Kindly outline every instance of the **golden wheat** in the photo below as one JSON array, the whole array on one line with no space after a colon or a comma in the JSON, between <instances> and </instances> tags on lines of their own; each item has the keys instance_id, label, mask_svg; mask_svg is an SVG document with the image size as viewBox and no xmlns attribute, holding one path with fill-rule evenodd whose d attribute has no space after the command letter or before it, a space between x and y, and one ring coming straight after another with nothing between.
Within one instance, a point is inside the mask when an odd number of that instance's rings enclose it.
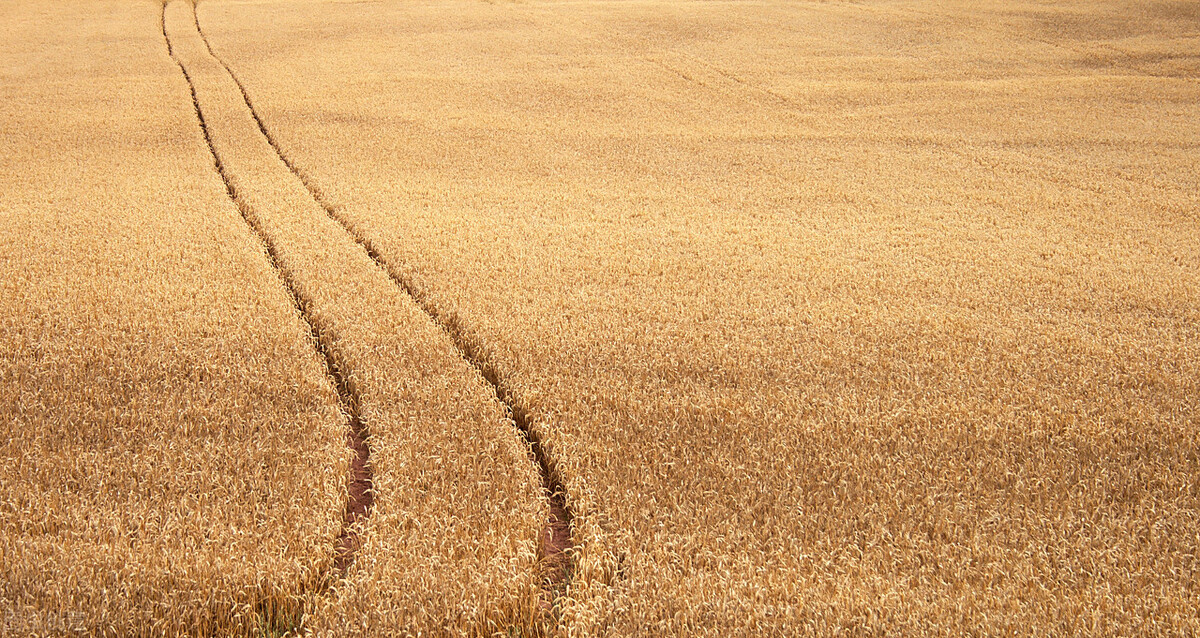
<instances>
[{"instance_id":1,"label":"golden wheat","mask_svg":"<svg viewBox=\"0 0 1200 638\"><path fill-rule=\"evenodd\" d=\"M124 2L7 4L4 10L0 81L0 185L0 459L0 635L151 635L262 632L265 627L298 619L302 595L316 584L339 532L349 453L343 441L345 421L306 328L256 240L228 199L194 120L186 83L165 53L156 5Z\"/></svg>"},{"instance_id":2,"label":"golden wheat","mask_svg":"<svg viewBox=\"0 0 1200 638\"><path fill-rule=\"evenodd\" d=\"M320 634L380 631L390 635L402 627L415 633L490 634L512 628L533 634L541 627L538 536L549 515L537 470L496 393L455 347L453 341L319 205L261 134L234 80L208 50L196 27L191 5L175 1L166 7L165 30L194 87L206 130L236 200L268 242L346 382L366 430L375 492L374 508L361 534L364 540L345 579L328 595L316 591L305 627Z\"/></svg>"},{"instance_id":3,"label":"golden wheat","mask_svg":"<svg viewBox=\"0 0 1200 638\"><path fill-rule=\"evenodd\" d=\"M1195 2L737 2L332 2L320 0L43 3L28 0L0 6L0 470L0 635L961 635L1190 635L1200 632L1200 183L1200 69ZM374 504L355 496L356 442L364 435ZM565 561L547 519L568 516L572 527Z\"/></svg>"},{"instance_id":4,"label":"golden wheat","mask_svg":"<svg viewBox=\"0 0 1200 638\"><path fill-rule=\"evenodd\" d=\"M430 304L455 315L529 412L567 488L579 553L559 629L571 635L837 633L1185 634L1199 631L1200 445L1200 285L1196 182L1200 112L1194 5L1186 3L869 4L600 2L336 4L317 2L242 4L210 1L200 5L200 23L236 73L286 155L390 267L406 273Z\"/></svg>"},{"instance_id":5,"label":"golden wheat","mask_svg":"<svg viewBox=\"0 0 1200 638\"><path fill-rule=\"evenodd\" d=\"M316 204L261 137L229 77L205 51L187 3L169 6L117 3L55 8L23 7L8 45L15 82L4 108L16 134L5 139L4 182L15 194L5 207L4 334L5 448L0 632L5 634L218 635L338 630L375 626L458 633L537 632L544 622L537 539L548 515L535 465L492 389L454 347L452 341ZM334 380L345 386L347 406L367 428L376 501L344 579L333 570L346 501L350 456ZM363 589L389 598L360 610ZM50 33L69 44L46 53ZM98 33L128 47L118 56ZM318 350L328 352L333 369L325 369ZM375 585L387 573L387 591Z\"/></svg>"}]
</instances>

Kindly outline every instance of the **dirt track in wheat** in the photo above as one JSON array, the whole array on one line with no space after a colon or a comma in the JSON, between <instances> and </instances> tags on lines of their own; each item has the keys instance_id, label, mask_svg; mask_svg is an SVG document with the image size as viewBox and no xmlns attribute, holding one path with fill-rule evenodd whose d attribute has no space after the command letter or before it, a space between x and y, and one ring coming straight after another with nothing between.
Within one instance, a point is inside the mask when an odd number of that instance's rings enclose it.
<instances>
[{"instance_id":1,"label":"dirt track in wheat","mask_svg":"<svg viewBox=\"0 0 1200 638\"><path fill-rule=\"evenodd\" d=\"M810 2L201 0L18 1L0 6L0 572L0 635L1057 635L1192 635L1200 629L1200 156L1200 9L1192 2Z\"/></svg>"}]
</instances>

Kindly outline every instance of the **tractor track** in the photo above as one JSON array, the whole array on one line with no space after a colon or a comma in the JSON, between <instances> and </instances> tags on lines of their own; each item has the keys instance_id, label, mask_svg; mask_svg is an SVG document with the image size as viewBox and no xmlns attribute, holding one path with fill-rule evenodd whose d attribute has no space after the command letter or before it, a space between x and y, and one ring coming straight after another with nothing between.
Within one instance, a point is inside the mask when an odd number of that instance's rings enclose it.
<instances>
[{"instance_id":1,"label":"tractor track","mask_svg":"<svg viewBox=\"0 0 1200 638\"><path fill-rule=\"evenodd\" d=\"M199 21L196 5L192 3L192 16L196 30L209 54L225 71L237 87L259 131L281 161L303 185L312 199L367 255L387 276L397 288L412 300L449 338L458 352L483 378L512 419L517 433L525 443L532 463L537 467L551 516L542 528L538 549L543 579L543 607L552 610L555 600L565 592L571 576L571 557L574 546L570 533L573 514L566 500L566 491L556 465L548 454L542 436L532 427L529 413L480 344L462 324L456 313L442 309L404 273L384 259L372 241L332 205L304 172L289 158L256 109L244 84L234 71L215 51ZM351 538L344 541L355 546L357 538ZM346 397L353 404L357 400L352 394Z\"/></svg>"},{"instance_id":2,"label":"tractor track","mask_svg":"<svg viewBox=\"0 0 1200 638\"><path fill-rule=\"evenodd\" d=\"M339 407L348 419L347 446L355 453L351 465L351 476L347 486L347 497L342 528L336 541L332 570L337 575L344 574L353 561L355 553L361 542L360 529L370 515L374 498L369 446L366 441L367 432L360 415L359 397L352 389L339 365L331 347L308 308L311 303L302 296L292 276L280 261L278 248L240 198L225 166L216 150L210 130L200 105L194 80L175 52L166 27L166 2L162 4L161 27L168 54L178 67L188 84L195 113L202 133L218 174L224 183L228 197L234 203L246 224L261 243L271 266L279 277L301 319L307 327L314 346L320 355L327 375L339 396Z\"/></svg>"}]
</instances>

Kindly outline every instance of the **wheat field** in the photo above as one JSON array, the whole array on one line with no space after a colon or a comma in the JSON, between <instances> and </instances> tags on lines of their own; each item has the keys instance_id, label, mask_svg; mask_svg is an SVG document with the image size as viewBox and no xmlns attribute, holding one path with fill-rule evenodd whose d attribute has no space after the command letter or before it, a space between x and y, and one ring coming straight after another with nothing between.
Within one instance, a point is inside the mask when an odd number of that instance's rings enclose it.
<instances>
[{"instance_id":1,"label":"wheat field","mask_svg":"<svg viewBox=\"0 0 1200 638\"><path fill-rule=\"evenodd\" d=\"M91 0L66 4L14 0L0 8L0 496L0 635L490 636L1191 635L1200 633L1200 72L1200 6L1192 2L657 0L199 0Z\"/></svg>"}]
</instances>

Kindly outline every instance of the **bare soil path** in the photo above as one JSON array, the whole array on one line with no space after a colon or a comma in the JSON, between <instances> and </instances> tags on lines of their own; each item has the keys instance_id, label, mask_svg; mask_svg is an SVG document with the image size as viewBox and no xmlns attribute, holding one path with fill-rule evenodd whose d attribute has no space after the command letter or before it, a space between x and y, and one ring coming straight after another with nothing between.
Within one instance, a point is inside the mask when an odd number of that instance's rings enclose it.
<instances>
[{"instance_id":1,"label":"bare soil path","mask_svg":"<svg viewBox=\"0 0 1200 638\"><path fill-rule=\"evenodd\" d=\"M315 201L365 250L372 260L442 328L465 358L474 366L493 389L498 400L504 403L519 432L530 448L530 457L539 468L552 515L545 525L540 546L541 556L548 566L547 575L550 592L563 593L569 576L569 557L567 553L572 546L570 531L571 514L565 498L565 490L537 434L529 425L528 413L505 383L496 367L483 352L481 346L461 327L458 318L440 308L399 269L386 261L364 233L338 212L313 183L284 152L255 108L245 86L226 62L216 54L206 36L193 5L193 16L196 27L209 52L221 65L235 82L260 131L286 166L306 187Z\"/></svg>"},{"instance_id":2,"label":"bare soil path","mask_svg":"<svg viewBox=\"0 0 1200 638\"><path fill-rule=\"evenodd\" d=\"M431 342L438 344L438 367L454 370L450 384L466 385L467 409L480 411L487 426L509 422L508 446L521 450L532 466L516 473L514 490L531 473L542 496L536 509L543 511L530 575L538 593L533 615L545 616L565 590L569 575L570 515L564 491L538 439L529 429L525 412L474 343L460 330L452 315L432 306L421 292L413 289L403 273L383 262L370 244L312 189L275 143L240 82L205 40L193 4L175 1L164 6L163 31L171 52L191 86L197 114L228 192L264 244L312 331L353 422L348 442L357 455L349 485L344 528L330 568L333 580L346 576L365 540L378 527L370 516L380 507L375 499L382 486L374 479L389 469L377 469L376 445L386 450L394 445L380 429L411 418L412 406L397 397L416 380L429 376L428 369L414 369L411 352ZM465 474L455 479L495 488L494 481ZM519 521L506 523L520 530L532 525ZM444 497L446 510L455 506L450 495ZM453 466L438 470L450 473L458 471ZM524 518L521 511L513 511L513 518Z\"/></svg>"},{"instance_id":3,"label":"bare soil path","mask_svg":"<svg viewBox=\"0 0 1200 638\"><path fill-rule=\"evenodd\" d=\"M347 485L347 497L343 528L335 545L334 572L343 573L352 561L359 542L359 530L370 514L373 501L369 447L366 443L366 433L359 414L359 398L348 382L345 374L339 367L328 337L323 337L319 325L308 309L312 303L300 291L291 272L280 263L278 248L258 220L239 197L229 172L215 148L212 134L198 99L195 81L182 60L177 55L167 28L167 12L164 4L162 27L168 51L179 67L190 87L198 121L213 156L215 167L225 184L230 197L237 206L247 223L261 241L270 261L291 296L296 310L310 329L315 346L322 356L327 373L338 391L341 406L350 420L346 443L355 453L351 468L351 477Z\"/></svg>"}]
</instances>

